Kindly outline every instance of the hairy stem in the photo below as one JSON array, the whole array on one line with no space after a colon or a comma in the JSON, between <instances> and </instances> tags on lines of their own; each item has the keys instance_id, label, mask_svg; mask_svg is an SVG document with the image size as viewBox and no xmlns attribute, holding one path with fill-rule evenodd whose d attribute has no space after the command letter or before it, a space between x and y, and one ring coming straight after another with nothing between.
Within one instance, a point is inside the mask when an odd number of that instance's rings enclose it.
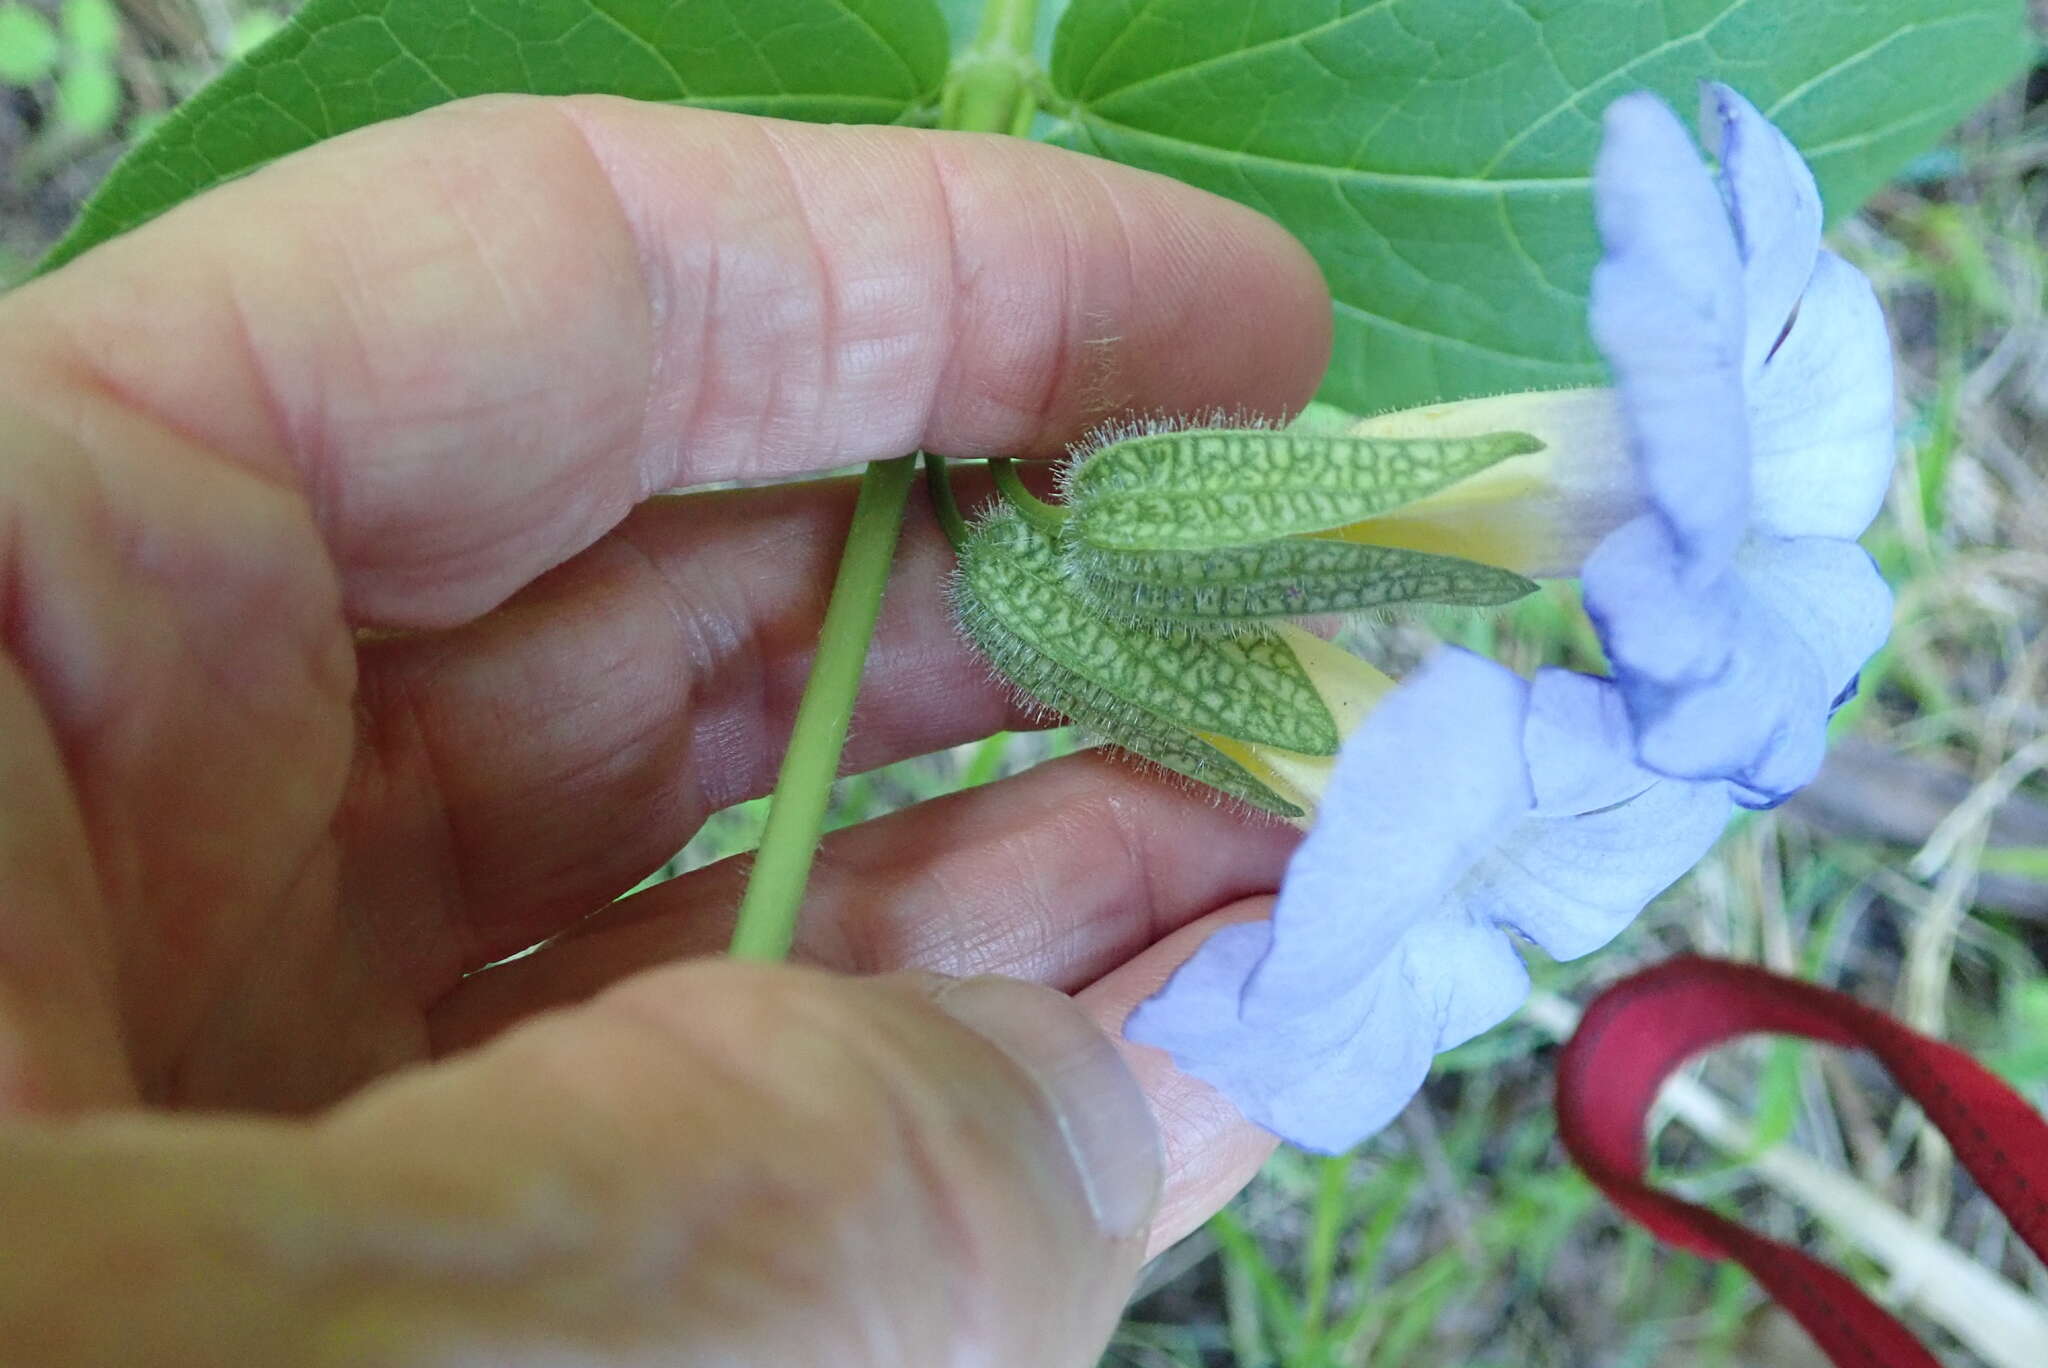
<instances>
[{"instance_id":1,"label":"hairy stem","mask_svg":"<svg viewBox=\"0 0 2048 1368\"><path fill-rule=\"evenodd\" d=\"M790 948L844 744L854 702L918 459L914 454L871 464L864 475L812 669L803 694L731 942L730 954L741 959L780 960ZM1038 0L989 0L975 42L948 79L942 123L952 129L1022 134L1036 111L1039 84L1030 56ZM934 464L934 480L944 484L943 464ZM960 522L955 508L949 536Z\"/></svg>"},{"instance_id":2,"label":"hairy stem","mask_svg":"<svg viewBox=\"0 0 2048 1368\"><path fill-rule=\"evenodd\" d=\"M970 530L961 512L950 481L945 458L926 452L924 457L929 497L939 524L956 554L964 549Z\"/></svg>"},{"instance_id":3,"label":"hairy stem","mask_svg":"<svg viewBox=\"0 0 2048 1368\"><path fill-rule=\"evenodd\" d=\"M1025 486L1011 458L996 458L989 463L997 487L1002 496L1031 524L1042 532L1057 538L1069 514L1066 508L1040 499Z\"/></svg>"}]
</instances>

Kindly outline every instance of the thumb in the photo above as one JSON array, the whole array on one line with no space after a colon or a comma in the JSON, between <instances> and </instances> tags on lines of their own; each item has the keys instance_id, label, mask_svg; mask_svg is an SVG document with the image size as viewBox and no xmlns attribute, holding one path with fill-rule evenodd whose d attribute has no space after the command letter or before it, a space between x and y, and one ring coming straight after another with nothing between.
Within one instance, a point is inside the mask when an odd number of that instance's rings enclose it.
<instances>
[{"instance_id":1,"label":"thumb","mask_svg":"<svg viewBox=\"0 0 2048 1368\"><path fill-rule=\"evenodd\" d=\"M1059 993L1005 979L845 978L800 969L705 961L642 974L576 1009L544 1016L468 1054L382 1083L315 1124L168 1119L86 1122L0 1143L0 1201L53 1256L0 1281L0 1321L34 1308L50 1346L91 1341L105 1352L38 1362L183 1362L842 1365L1090 1365L1102 1351L1132 1284L1160 1183L1158 1144L1146 1103L1107 1038ZM106 1282L111 1248L127 1272L102 1300L79 1292ZM69 1313L90 1326L48 1325Z\"/></svg>"}]
</instances>

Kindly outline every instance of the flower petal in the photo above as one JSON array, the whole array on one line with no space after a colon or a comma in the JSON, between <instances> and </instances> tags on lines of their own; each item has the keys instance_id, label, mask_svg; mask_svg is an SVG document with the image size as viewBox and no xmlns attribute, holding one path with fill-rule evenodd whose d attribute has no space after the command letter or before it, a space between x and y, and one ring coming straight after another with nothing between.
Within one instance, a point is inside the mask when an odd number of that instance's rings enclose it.
<instances>
[{"instance_id":1,"label":"flower petal","mask_svg":"<svg viewBox=\"0 0 2048 1368\"><path fill-rule=\"evenodd\" d=\"M1526 965L1507 935L1489 918L1474 914L1461 898L1411 929L1402 939L1397 955L1402 973L1433 1022L1432 1053L1439 1053L1470 1040L1509 1017L1525 1001L1530 983ZM1369 1035L1380 1023L1368 1020L1365 1024Z\"/></svg>"},{"instance_id":2,"label":"flower petal","mask_svg":"<svg viewBox=\"0 0 2048 1368\"><path fill-rule=\"evenodd\" d=\"M1710 682L1724 670L1734 609L1724 590L1729 578L1726 573L1698 587L1686 579L1687 560L1664 519L1651 514L1618 528L1590 557L1582 574L1583 599L1627 698L1638 681L1669 689ZM1630 697L1630 715L1639 731L1643 717Z\"/></svg>"},{"instance_id":3,"label":"flower petal","mask_svg":"<svg viewBox=\"0 0 2048 1368\"><path fill-rule=\"evenodd\" d=\"M1545 668L1532 684L1526 753L1538 806L1479 861L1453 894L1471 917L1511 927L1558 959L1577 958L1612 940L1655 896L1693 865L1717 837L1731 809L1726 784L1665 780L1635 763L1635 733L1622 692L1613 680Z\"/></svg>"},{"instance_id":4,"label":"flower petal","mask_svg":"<svg viewBox=\"0 0 2048 1368\"><path fill-rule=\"evenodd\" d=\"M1385 1126L1412 1099L1426 1077L1435 1049L1437 1021L1394 959L1347 995L1344 1014L1356 1026L1337 1044L1275 1060L1270 1053L1273 1046L1288 1047L1287 1032L1243 1028L1248 1039L1256 1036L1267 1043L1255 1052L1267 1056L1259 1069L1234 1067L1227 1081L1197 1068L1191 1072L1216 1086L1251 1120L1301 1148L1327 1155L1342 1152Z\"/></svg>"},{"instance_id":5,"label":"flower petal","mask_svg":"<svg viewBox=\"0 0 2048 1368\"><path fill-rule=\"evenodd\" d=\"M1298 1020L1276 1029L1246 1026L1236 1011L1246 981L1271 944L1272 923L1258 922L1226 927L1210 937L1155 996L1140 1005L1125 1022L1124 1035L1132 1041L1169 1051L1177 1068L1212 1085L1246 1117L1302 1147L1330 1153L1350 1145L1395 1114L1421 1084L1432 1056L1436 1027L1393 957L1334 998L1306 1006ZM1369 1021L1379 1027L1369 1038L1362 1028Z\"/></svg>"},{"instance_id":6,"label":"flower petal","mask_svg":"<svg viewBox=\"0 0 2048 1368\"><path fill-rule=\"evenodd\" d=\"M1812 276L1821 241L1822 203L1812 174L1791 142L1742 96L1726 85L1712 82L1703 88L1702 139L1722 162L1723 182L1743 264L1746 324L1744 352L1745 372L1754 376L1778 342Z\"/></svg>"},{"instance_id":7,"label":"flower petal","mask_svg":"<svg viewBox=\"0 0 2048 1368\"><path fill-rule=\"evenodd\" d=\"M1479 862L1458 891L1472 916L1508 925L1558 960L1572 960L1602 947L1628 926L1648 903L1696 864L1718 837L1733 809L1725 785L1664 779L1615 806L1570 817L1528 819Z\"/></svg>"},{"instance_id":8,"label":"flower petal","mask_svg":"<svg viewBox=\"0 0 2048 1368\"><path fill-rule=\"evenodd\" d=\"M1778 538L1758 537L1745 546L1738 559L1737 572L1746 589L1791 631L1813 658L1829 703L1841 695L1889 636L1894 597L1870 555L1857 543L1820 537Z\"/></svg>"},{"instance_id":9,"label":"flower petal","mask_svg":"<svg viewBox=\"0 0 2048 1368\"><path fill-rule=\"evenodd\" d=\"M1743 357L1745 331L1741 260L1722 199L1683 126L1660 101L1644 93L1614 100L1605 116L1605 135L1595 170L1595 201L1605 252L1592 280L1590 319L1593 335L1614 373L1644 486L1691 563L1688 575L1710 580L1730 562L1748 521L1750 459L1744 427Z\"/></svg>"},{"instance_id":10,"label":"flower petal","mask_svg":"<svg viewBox=\"0 0 2048 1368\"><path fill-rule=\"evenodd\" d=\"M1393 691L1346 741L1310 832L1291 860L1275 911L1273 947L1250 979L1240 1013L1247 1023L1282 1025L1298 1019L1309 1004L1333 1001L1378 970L1407 929L1438 906L1455 882L1533 802L1522 754L1528 685L1491 660L1445 648Z\"/></svg>"},{"instance_id":11,"label":"flower petal","mask_svg":"<svg viewBox=\"0 0 2048 1368\"><path fill-rule=\"evenodd\" d=\"M1547 667L1533 680L1525 741L1525 753L1535 799L1534 818L1569 817L1625 802L1660 780L1635 762L1635 733L1622 696L1611 680Z\"/></svg>"},{"instance_id":12,"label":"flower petal","mask_svg":"<svg viewBox=\"0 0 2048 1368\"><path fill-rule=\"evenodd\" d=\"M1680 583L1680 557L1657 519L1644 517L1618 531L1588 562L1584 583L1586 605L1606 645L1636 730L1639 761L1660 774L1683 779L1725 779L1741 787L1736 800L1750 806L1770 806L1811 780L1819 766L1831 704L1888 630L1890 595L1866 553L1853 543L1822 538L1757 539L1743 548L1736 571L1702 587Z\"/></svg>"},{"instance_id":13,"label":"flower petal","mask_svg":"<svg viewBox=\"0 0 2048 1368\"><path fill-rule=\"evenodd\" d=\"M1611 682L1544 670L1531 689L1496 664L1446 649L1391 695L1348 742L1318 820L1288 875L1274 921L1230 926L1214 934L1124 1026L1128 1039L1168 1050L1181 1070L1208 1081L1251 1119L1304 1149L1338 1153L1380 1129L1407 1104L1426 1077L1432 1057L1503 1021L1527 995L1527 970L1503 926L1512 926L1559 957L1582 954L1612 937L1711 844L1729 809L1723 785L1650 780L1631 761ZM1520 757L1522 737L1553 772L1545 787L1554 804L1598 800L1627 789L1626 799L1588 813L1536 818Z\"/></svg>"},{"instance_id":14,"label":"flower petal","mask_svg":"<svg viewBox=\"0 0 2048 1368\"><path fill-rule=\"evenodd\" d=\"M1132 1041L1170 1051L1181 1070L1201 1076L1236 1099L1247 1087L1229 1082L1235 1070L1251 1072L1282 1066L1287 1058L1301 1051L1302 1041L1284 1041L1280 1035L1247 1031L1238 1017L1238 1005L1252 970L1270 947L1272 922L1262 920L1226 926L1211 935L1173 974L1161 991L1138 1005L1125 1022L1124 1035ZM1347 1032L1334 1032L1323 1042L1326 1046Z\"/></svg>"},{"instance_id":15,"label":"flower petal","mask_svg":"<svg viewBox=\"0 0 2048 1368\"><path fill-rule=\"evenodd\" d=\"M1748 388L1753 449L1751 525L1781 537L1823 536L1850 540L1860 535L1876 515L1889 485L1895 454L1893 361L1885 319L1869 281L1837 256L1822 252L1789 335Z\"/></svg>"},{"instance_id":16,"label":"flower petal","mask_svg":"<svg viewBox=\"0 0 2048 1368\"><path fill-rule=\"evenodd\" d=\"M1250 1119L1303 1149L1340 1153L1382 1128L1407 1105L1423 1082L1435 1054L1474 1036L1509 1016L1527 995L1527 970L1502 931L1446 906L1408 929L1376 969L1334 998L1304 1005L1299 1019L1279 1027L1250 1027L1237 1018L1233 1009L1245 980L1270 944L1270 922L1228 926L1211 937L1156 996L1137 1008L1124 1026L1127 1039L1168 1050L1178 1068L1210 1083Z\"/></svg>"},{"instance_id":17,"label":"flower petal","mask_svg":"<svg viewBox=\"0 0 2048 1368\"><path fill-rule=\"evenodd\" d=\"M1442 1042L1463 1039L1511 1011L1526 989L1525 971L1502 931L1474 920L1445 895L1533 802L1522 756L1528 686L1510 671L1465 651L1443 649L1377 706L1345 744L1313 828L1292 862L1272 921L1218 931L1125 1026L1129 1039L1170 1050L1178 1066L1216 1086L1248 1116L1305 1148L1335 1151L1384 1125L1414 1094Z\"/></svg>"},{"instance_id":18,"label":"flower petal","mask_svg":"<svg viewBox=\"0 0 2048 1368\"><path fill-rule=\"evenodd\" d=\"M1298 1146L1321 1153L1340 1153L1382 1129L1413 1100L1426 1078L1434 1056L1480 1034L1510 1016L1528 996L1528 970L1507 936L1498 928L1445 905L1407 931L1381 969L1344 1000L1341 1010L1352 1027L1340 1044L1296 1059L1267 1076L1245 1115Z\"/></svg>"}]
</instances>

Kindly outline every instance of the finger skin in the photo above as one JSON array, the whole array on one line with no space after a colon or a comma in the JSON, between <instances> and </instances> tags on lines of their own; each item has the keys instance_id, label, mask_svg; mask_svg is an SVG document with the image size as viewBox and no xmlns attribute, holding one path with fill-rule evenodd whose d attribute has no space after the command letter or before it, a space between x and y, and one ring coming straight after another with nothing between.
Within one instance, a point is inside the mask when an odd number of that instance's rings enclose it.
<instances>
[{"instance_id":1,"label":"finger skin","mask_svg":"<svg viewBox=\"0 0 2048 1368\"><path fill-rule=\"evenodd\" d=\"M121 1049L117 992L105 954L104 919L78 807L65 786L52 732L12 662L0 656L0 794L6 795L9 810L0 816L0 913L13 927L3 944L15 972L0 976L0 1116L32 1110L72 1108L100 1098L132 1103L135 1094ZM69 922L52 922L34 914L40 908L63 908L74 914Z\"/></svg>"},{"instance_id":2,"label":"finger skin","mask_svg":"<svg viewBox=\"0 0 2048 1368\"><path fill-rule=\"evenodd\" d=\"M1165 1177L1161 1204L1150 1233L1146 1257L1153 1257L1192 1233L1246 1186L1278 1146L1277 1138L1243 1118L1221 1094L1199 1079L1179 1071L1164 1051L1123 1040L1123 1024L1137 1005L1158 991L1170 976L1213 932L1233 923L1270 917L1273 900L1269 895L1237 901L1174 931L1076 994L1077 1002L1118 1046L1151 1105L1164 1147Z\"/></svg>"},{"instance_id":3,"label":"finger skin","mask_svg":"<svg viewBox=\"0 0 2048 1368\"><path fill-rule=\"evenodd\" d=\"M1170 180L1015 139L890 128L819 127L615 100L495 97L458 103L331 140L190 203L36 283L0 304L9 365L60 386L105 394L308 496L337 566L352 617L367 625L441 625L469 619L594 540L655 490L709 481L786 476L927 448L958 456L1046 453L1115 412L1234 406L1289 413L1310 395L1327 358L1331 314L1319 274L1304 250L1263 217Z\"/></svg>"},{"instance_id":4,"label":"finger skin","mask_svg":"<svg viewBox=\"0 0 2048 1368\"><path fill-rule=\"evenodd\" d=\"M809 963L841 972L868 973L906 967L959 976L1003 973L1069 990L1124 1053L1154 1112L1166 1155L1166 1182L1146 1257L1184 1238L1247 1184L1277 1144L1208 1085L1175 1069L1164 1052L1122 1041L1122 1023L1216 928L1271 915L1271 896L1299 834L1282 824L1260 824L1107 756L1091 753L1051 762L1020 775L836 832L822 846L794 954ZM437 1006L431 1022L438 1052L468 1048L540 1010L584 1000L643 968L723 949L748 865L741 858L723 862L617 904L534 954L470 977ZM1000 836L989 838L989 820L1000 815Z\"/></svg>"},{"instance_id":5,"label":"finger skin","mask_svg":"<svg viewBox=\"0 0 2048 1368\"><path fill-rule=\"evenodd\" d=\"M1076 992L1104 977L1169 933L1239 898L1276 889L1299 832L1222 806L1182 782L1145 773L1127 761L1094 751L1049 762L1017 776L931 800L832 834L821 845L793 953L804 962L851 974L911 968L952 975L1001 974ZM605 908L539 951L468 977L436 1005L429 1024L440 1052L477 1042L534 1011L583 1000L641 968L723 951L750 865L743 855L697 871Z\"/></svg>"},{"instance_id":6,"label":"finger skin","mask_svg":"<svg viewBox=\"0 0 2048 1368\"><path fill-rule=\"evenodd\" d=\"M0 1312L12 1352L45 1368L262 1363L367 1368L465 1361L510 1365L691 1363L1086 1368L1106 1343L1141 1256L1143 1236L1100 1231L1046 1098L1004 1053L938 1011L917 983L851 980L788 968L705 963L650 973L581 1010L541 1020L457 1061L397 1076L316 1123L152 1117L0 1129L0 1206L9 1212L9 1235L38 1253L0 1266Z\"/></svg>"},{"instance_id":7,"label":"finger skin","mask_svg":"<svg viewBox=\"0 0 2048 1368\"><path fill-rule=\"evenodd\" d=\"M64 995L65 1011L0 1019L0 1049L23 1055L45 1106L76 1106L185 1096L194 1078L182 1063L264 1017L274 1038L218 1053L218 1077L240 1078L299 1104L401 1057L405 1023L380 1013L389 992L356 928L335 918L328 827L354 751L355 646L338 613L339 596L303 498L219 461L130 409L78 394L51 420L11 399L19 375L0 364L0 646L26 688L23 726L48 733L32 760L41 770L0 790L0 823L42 829L64 845L0 867L0 999ZM76 862L96 885L89 897L35 897L36 861ZM310 1032L302 1023L326 1011L377 1020L376 1038L352 1040L335 1015ZM119 1057L84 1068L76 1048L80 1036L121 1042ZM59 958L89 964L95 991L75 991L50 968ZM72 806L76 820L53 827L51 802ZM328 1042L327 1057L300 1047L309 1038ZM38 394L46 409L64 396Z\"/></svg>"},{"instance_id":8,"label":"finger skin","mask_svg":"<svg viewBox=\"0 0 2048 1368\"><path fill-rule=\"evenodd\" d=\"M472 927L442 920L462 892L354 904L334 825L359 773L356 627L422 629L468 623L600 538L655 490L705 480L794 474L923 444L964 453L1046 450L1115 410L1243 405L1279 412L1306 398L1328 348L1328 305L1312 263L1279 229L1246 211L1167 180L1012 140L784 125L610 100L468 102L336 139L199 198L0 301L0 411L13 444L0 483L2 641L46 722L100 882L100 909L45 905L0 933L0 984L34 937L96 937L111 965L126 1072L144 1097L203 1105L316 1106L424 1050L422 1011L479 943ZM5 1049L54 1060L70 1047L0 1026Z\"/></svg>"},{"instance_id":9,"label":"finger skin","mask_svg":"<svg viewBox=\"0 0 2048 1368\"><path fill-rule=\"evenodd\" d=\"M361 651L361 750L340 825L350 901L394 922L438 898L459 899L446 913L468 937L436 971L443 981L525 947L621 895L674 855L712 812L770 790L809 669L857 481L846 479L650 500L613 533L478 621L450 631L376 640ZM842 772L858 772L1044 720L1045 714L1020 706L955 630L945 592L953 555L919 496L906 523L855 705ZM970 508L986 480L961 480Z\"/></svg>"}]
</instances>

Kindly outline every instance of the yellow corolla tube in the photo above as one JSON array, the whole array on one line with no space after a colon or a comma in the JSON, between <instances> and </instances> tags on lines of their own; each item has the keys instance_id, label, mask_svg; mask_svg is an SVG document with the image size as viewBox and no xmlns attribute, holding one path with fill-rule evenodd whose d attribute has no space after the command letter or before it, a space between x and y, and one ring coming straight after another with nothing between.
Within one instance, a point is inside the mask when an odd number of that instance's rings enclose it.
<instances>
[{"instance_id":1,"label":"yellow corolla tube","mask_svg":"<svg viewBox=\"0 0 2048 1368\"><path fill-rule=\"evenodd\" d=\"M1330 711L1340 736L1348 737L1371 711L1396 685L1396 681L1370 664L1299 627L1289 624L1277 628ZM1308 826L1337 762L1337 755L1318 756L1242 741L1212 732L1195 733L1285 799L1305 810L1297 825Z\"/></svg>"},{"instance_id":2,"label":"yellow corolla tube","mask_svg":"<svg viewBox=\"0 0 2048 1368\"><path fill-rule=\"evenodd\" d=\"M1603 387L1504 395L1376 415L1348 428L1349 433L1371 437L1449 439L1512 431L1530 434L1543 443L1542 450L1505 459L1440 491L1388 513L1313 536L1448 555L1495 566L1535 578L1576 577L1588 554L1607 534L1646 508L1632 462L1614 392Z\"/></svg>"}]
</instances>

